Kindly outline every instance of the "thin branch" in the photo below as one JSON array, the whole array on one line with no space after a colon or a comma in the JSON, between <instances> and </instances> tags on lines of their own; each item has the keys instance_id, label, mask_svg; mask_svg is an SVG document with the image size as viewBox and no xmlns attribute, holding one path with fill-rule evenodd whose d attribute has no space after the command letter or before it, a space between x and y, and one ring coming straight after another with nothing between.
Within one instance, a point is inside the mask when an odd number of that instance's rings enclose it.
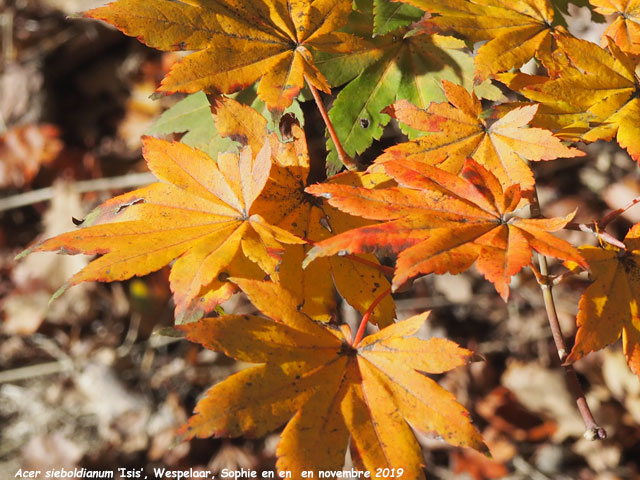
<instances>
[{"instance_id":1,"label":"thin branch","mask_svg":"<svg viewBox=\"0 0 640 480\"><path fill-rule=\"evenodd\" d=\"M381 294L376 297L363 316L359 327L352 345L355 349L359 343L362 339L366 330L366 327L369 321L369 319L373 311L377 306L385 297L391 293L391 288L384 290Z\"/></svg>"},{"instance_id":2,"label":"thin branch","mask_svg":"<svg viewBox=\"0 0 640 480\"><path fill-rule=\"evenodd\" d=\"M131 173L121 176L103 178L74 182L73 186L76 192L81 193L117 189L122 189L136 187L151 183L157 179L149 172ZM53 187L47 187L42 189L36 190L2 198L0 198L0 212L38 203L51 200L54 193Z\"/></svg>"},{"instance_id":3,"label":"thin branch","mask_svg":"<svg viewBox=\"0 0 640 480\"><path fill-rule=\"evenodd\" d=\"M46 376L70 371L74 368L73 363L60 360L58 361L47 362L3 371L0 372L0 384L5 383L11 383L29 379L41 376Z\"/></svg>"},{"instance_id":4,"label":"thin branch","mask_svg":"<svg viewBox=\"0 0 640 480\"><path fill-rule=\"evenodd\" d=\"M536 276L543 295L545 307L553 338L570 390L573 395L586 428L584 437L590 440L602 439L606 438L606 431L597 424L589 407L575 371L572 364L564 364L568 355L566 346L559 322L552 291L552 282L549 277L547 260L545 256L538 252L539 275ZM531 210L531 216L535 218L540 216L540 208L536 191L534 190L533 200L530 206Z\"/></svg>"},{"instance_id":5,"label":"thin branch","mask_svg":"<svg viewBox=\"0 0 640 480\"><path fill-rule=\"evenodd\" d=\"M601 230L601 227L598 221L591 225L582 223L569 222L565 227L567 229L580 231L591 234L597 237L599 241L615 246L624 250L626 250L626 245L622 242L607 232Z\"/></svg>"},{"instance_id":6,"label":"thin branch","mask_svg":"<svg viewBox=\"0 0 640 480\"><path fill-rule=\"evenodd\" d=\"M618 209L611 212L597 222L598 228L603 229L610 223L627 210L635 205L640 202L640 195L633 199L626 205Z\"/></svg>"},{"instance_id":7,"label":"thin branch","mask_svg":"<svg viewBox=\"0 0 640 480\"><path fill-rule=\"evenodd\" d=\"M591 225L582 223L578 224L578 223L571 222L564 227L573 230L577 230L592 234L597 237L599 241L604 242L617 247L623 250L626 250L626 245L621 241L604 231L607 226L619 216L635 205L640 203L640 195L639 195L620 208L610 212L599 220L595 221Z\"/></svg>"},{"instance_id":8,"label":"thin branch","mask_svg":"<svg viewBox=\"0 0 640 480\"><path fill-rule=\"evenodd\" d=\"M358 170L357 163L345 152L334 128L318 91L314 85L305 77L306 82L309 87L326 126L330 136L336 148L336 151L341 162L350 170L354 171Z\"/></svg>"}]
</instances>

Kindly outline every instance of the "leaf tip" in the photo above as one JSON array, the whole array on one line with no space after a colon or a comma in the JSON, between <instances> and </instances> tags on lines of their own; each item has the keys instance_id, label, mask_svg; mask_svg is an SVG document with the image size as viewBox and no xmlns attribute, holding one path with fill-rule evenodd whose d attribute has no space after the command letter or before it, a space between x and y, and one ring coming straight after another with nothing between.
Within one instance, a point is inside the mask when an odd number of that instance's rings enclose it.
<instances>
[{"instance_id":1,"label":"leaf tip","mask_svg":"<svg viewBox=\"0 0 640 480\"><path fill-rule=\"evenodd\" d=\"M25 249L14 257L14 261L18 261L22 259L33 252L37 247L37 245Z\"/></svg>"},{"instance_id":2,"label":"leaf tip","mask_svg":"<svg viewBox=\"0 0 640 480\"><path fill-rule=\"evenodd\" d=\"M71 287L71 283L67 282L61 286L50 298L48 302L49 305L59 297L66 292L67 289Z\"/></svg>"}]
</instances>

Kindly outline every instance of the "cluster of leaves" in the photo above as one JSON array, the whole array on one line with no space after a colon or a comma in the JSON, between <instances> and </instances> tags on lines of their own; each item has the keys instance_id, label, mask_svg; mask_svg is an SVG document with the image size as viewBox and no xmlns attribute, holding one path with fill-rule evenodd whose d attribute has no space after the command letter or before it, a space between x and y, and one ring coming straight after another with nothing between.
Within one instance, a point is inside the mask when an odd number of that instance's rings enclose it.
<instances>
[{"instance_id":1,"label":"cluster of leaves","mask_svg":"<svg viewBox=\"0 0 640 480\"><path fill-rule=\"evenodd\" d=\"M278 451L278 469L292 471L341 469L348 444L356 467L376 474L378 468L403 467L405 478L422 478L422 456L410 427L437 434L452 444L487 450L463 407L425 374L444 372L475 359L472 353L447 340L415 338L426 314L396 323L392 293L420 274L460 273L475 265L506 302L512 277L531 264L533 252L563 260L573 270L590 269L594 282L581 299L576 342L569 362L616 340L621 334L630 367L640 375L639 279L640 229L637 224L619 246L575 247L551 234L568 226L574 214L559 218L531 217L528 207L537 211L534 176L528 163L584 155L566 142L616 139L636 161L640 161L636 26L625 2L592 1L599 12L622 14L605 34L602 47L573 37L562 25L562 17L548 0L409 0L405 3L358 0L241 0L120 0L87 13L158 49L193 51L171 69L158 91L193 93L163 115L149 134L186 133L178 143L145 136L143 154L158 182L107 201L85 218L80 229L39 243L28 250L102 255L69 280L69 285L87 281L115 281L143 275L170 264L176 321L189 339L243 361L265 364L235 374L210 390L183 431L185 437L219 435L261 435L286 423ZM314 94L344 85L328 115L347 155L359 155L380 137L386 124L394 117L410 140L390 147L364 171L345 171L331 139L327 140L326 181L309 185L310 163L299 103L307 97L305 82ZM218 306L240 288L267 317L225 314ZM336 293L363 314L363 323L355 335L338 319ZM535 57L547 75L526 75L517 69ZM530 101L507 102L495 80ZM393 255L395 268L382 266L375 254ZM381 330L363 339L368 321ZM486 41L473 58L469 49L477 41ZM493 103L484 110L481 98Z\"/></svg>"}]
</instances>

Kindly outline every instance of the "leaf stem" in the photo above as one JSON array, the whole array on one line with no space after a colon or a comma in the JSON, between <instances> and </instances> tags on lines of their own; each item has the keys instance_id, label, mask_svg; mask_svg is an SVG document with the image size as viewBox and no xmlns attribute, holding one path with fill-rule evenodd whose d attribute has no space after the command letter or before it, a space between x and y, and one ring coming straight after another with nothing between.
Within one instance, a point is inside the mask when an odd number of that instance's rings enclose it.
<instances>
[{"instance_id":1,"label":"leaf stem","mask_svg":"<svg viewBox=\"0 0 640 480\"><path fill-rule=\"evenodd\" d=\"M603 230L614 220L630 208L639 203L640 203L640 195L639 195L620 208L610 212L599 220L595 221L590 225L582 223L580 224L571 222L564 227L568 229L581 231L595 235L600 241L607 243L626 251L626 245L621 241Z\"/></svg>"},{"instance_id":2,"label":"leaf stem","mask_svg":"<svg viewBox=\"0 0 640 480\"><path fill-rule=\"evenodd\" d=\"M336 148L336 151L340 160L349 170L354 171L358 170L357 163L345 152L334 128L318 91L314 85L310 82L306 76L305 77L306 82L313 96L317 106L324 121L330 136Z\"/></svg>"},{"instance_id":3,"label":"leaf stem","mask_svg":"<svg viewBox=\"0 0 640 480\"><path fill-rule=\"evenodd\" d=\"M598 228L603 229L616 218L627 210L635 205L640 202L640 195L630 201L629 203L622 207L609 213L604 217L597 222Z\"/></svg>"},{"instance_id":4,"label":"leaf stem","mask_svg":"<svg viewBox=\"0 0 640 480\"><path fill-rule=\"evenodd\" d=\"M367 260L354 254L349 254L344 257L351 260L374 268L380 272L388 278L392 278L396 270L393 267L385 266L375 262Z\"/></svg>"},{"instance_id":5,"label":"leaf stem","mask_svg":"<svg viewBox=\"0 0 640 480\"><path fill-rule=\"evenodd\" d=\"M552 289L553 283L550 279L548 272L548 266L546 257L538 252L539 273L536 276L541 289L548 319L555 345L566 376L569 388L574 398L586 428L584 436L587 440L605 439L607 435L605 430L597 424L589 407L573 365L564 363L568 355L566 346L559 322L555 305ZM540 217L541 213L537 195L535 188L532 202L530 206L531 210L531 216L534 218Z\"/></svg>"},{"instance_id":6,"label":"leaf stem","mask_svg":"<svg viewBox=\"0 0 640 480\"><path fill-rule=\"evenodd\" d=\"M391 293L391 289L389 288L376 297L363 316L354 340L352 344L353 348L356 348L359 343L362 339L366 330L366 327L369 321L369 319L373 311L376 307L385 297Z\"/></svg>"},{"instance_id":7,"label":"leaf stem","mask_svg":"<svg viewBox=\"0 0 640 480\"><path fill-rule=\"evenodd\" d=\"M593 225L590 225L582 223L569 222L564 228L571 230L576 230L584 232L589 233L595 236L601 241L625 250L626 250L626 245L622 242L607 232L602 231L602 227L599 221L595 221Z\"/></svg>"}]
</instances>

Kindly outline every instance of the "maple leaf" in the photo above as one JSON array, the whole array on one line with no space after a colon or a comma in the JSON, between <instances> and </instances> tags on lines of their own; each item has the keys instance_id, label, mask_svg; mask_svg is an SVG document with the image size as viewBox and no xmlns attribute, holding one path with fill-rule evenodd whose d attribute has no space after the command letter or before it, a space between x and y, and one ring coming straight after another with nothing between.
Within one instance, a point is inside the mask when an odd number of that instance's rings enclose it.
<instances>
[{"instance_id":1,"label":"maple leaf","mask_svg":"<svg viewBox=\"0 0 640 480\"><path fill-rule=\"evenodd\" d=\"M312 321L298 310L294 298L278 284L240 279L239 284L255 306L271 319L249 315L226 315L216 318L207 318L181 327L189 339L241 361L265 364L241 371L211 388L195 408L195 414L181 432L186 438L216 436L244 436L258 437L287 423L276 451L278 470L291 472L293 478L300 478L303 470L342 470L348 444L357 469L369 471L375 479L377 468L404 468L403 478L424 479L422 453L411 429L438 434L451 444L486 451L480 435L471 423L467 412L452 395L423 373L441 373L472 361L472 353L445 339L422 340L413 336L423 324L427 314L418 315L385 328L354 345L348 327L331 329Z\"/></svg>"},{"instance_id":2,"label":"maple leaf","mask_svg":"<svg viewBox=\"0 0 640 480\"><path fill-rule=\"evenodd\" d=\"M377 40L376 47L379 56L356 78L343 88L336 98L329 114L331 121L346 152L350 155L360 154L382 135L384 127L391 119L383 110L397 99L403 98L425 107L431 102L445 99L440 83L444 79L455 81L469 89L473 88L472 72L473 66L471 57L464 51L465 43L455 38L434 34L423 28L414 28L410 30L395 32ZM332 140L328 140L327 145L330 154L328 160L329 166L337 164ZM348 56L342 56L343 61L349 61Z\"/></svg>"},{"instance_id":3,"label":"maple leaf","mask_svg":"<svg viewBox=\"0 0 640 480\"><path fill-rule=\"evenodd\" d=\"M623 52L609 39L609 52L590 42L570 37L558 38L558 45L565 56L559 63L558 78L529 77L523 74L512 78L504 77L505 83L528 98L541 104L533 124L556 131L556 135L566 138L591 142L602 139L607 140L616 137L619 145L627 150L632 159L640 162L640 111L639 84L634 72L636 64L633 58Z\"/></svg>"},{"instance_id":4,"label":"maple leaf","mask_svg":"<svg viewBox=\"0 0 640 480\"><path fill-rule=\"evenodd\" d=\"M435 165L453 173L460 172L467 157L471 157L487 166L499 179L504 186L519 184L523 190L531 189L534 184L533 174L522 158L534 161L554 159L560 157L573 157L585 155L579 150L565 146L547 130L527 127L537 111L537 105L526 106L512 110L490 126L484 117L481 103L475 94L471 94L464 88L443 79L442 86L448 102L432 103L425 109L421 109L404 100L399 101L385 111L401 122L419 131L434 132L409 142L399 144L387 149L384 154L376 159L376 163L381 164L392 159L407 158Z\"/></svg>"},{"instance_id":5,"label":"maple leaf","mask_svg":"<svg viewBox=\"0 0 640 480\"><path fill-rule=\"evenodd\" d=\"M203 92L198 92L188 96L174 105L162 114L145 133L145 135L166 135L176 133L186 133L179 139L182 143L201 150L216 159L219 153L237 150L237 145L232 139L223 137L217 130L211 112L211 106L207 97Z\"/></svg>"},{"instance_id":6,"label":"maple leaf","mask_svg":"<svg viewBox=\"0 0 640 480\"><path fill-rule=\"evenodd\" d=\"M601 47L607 47L607 37L611 38L622 51L636 55L640 54L640 1L636 0L589 0L595 11L604 15L617 15L614 21L606 30L603 34L601 41Z\"/></svg>"},{"instance_id":7,"label":"maple leaf","mask_svg":"<svg viewBox=\"0 0 640 480\"><path fill-rule=\"evenodd\" d=\"M228 298L234 290L234 285L223 280L230 275L262 278L266 275L277 278L277 268L283 248L282 243L305 243L301 239L269 223L252 211L252 205L263 189L269 175L271 164L269 143L264 146L254 159L250 148L243 149L239 155L228 153L220 155L217 163L204 153L181 143L171 143L151 137L143 137L143 154L152 173L162 181L114 198L97 207L84 221L86 228L66 233L45 241L25 251L22 255L35 251L58 251L62 253L104 254L68 280L71 286L86 281L117 281L147 274L175 261L171 269L170 284L176 305L176 319L178 323L198 318Z\"/></svg>"},{"instance_id":8,"label":"maple leaf","mask_svg":"<svg viewBox=\"0 0 640 480\"><path fill-rule=\"evenodd\" d=\"M580 299L577 320L578 329L574 346L566 362L575 362L587 353L601 349L615 341L622 336L624 354L632 371L640 376L640 312L638 303L640 298L640 224L636 224L629 231L624 240L626 251L608 244L603 248L588 246L580 248L580 252L589 264L593 284L588 287Z\"/></svg>"},{"instance_id":9,"label":"maple leaf","mask_svg":"<svg viewBox=\"0 0 640 480\"><path fill-rule=\"evenodd\" d=\"M550 52L553 38L557 31L564 33L563 28L558 30L551 27L554 19L553 5L547 0L526 0L517 2L502 0L401 0L436 15L427 21L446 31L453 31L461 35L470 42L489 41L478 50L475 60L476 67L475 74L478 79L484 80L492 74L520 67L542 50Z\"/></svg>"},{"instance_id":10,"label":"maple leaf","mask_svg":"<svg viewBox=\"0 0 640 480\"><path fill-rule=\"evenodd\" d=\"M316 242L353 227L371 223L343 213L305 193L310 169L309 158L304 133L296 121L289 125L291 142L279 144L272 135L273 164L269 180L265 188L265 194L258 198L255 204L255 211L263 216L268 222L311 242ZM289 245L285 249L282 263L279 268L279 282L295 295L302 311L317 320L328 321L335 315L336 305L333 285L347 302L362 313L368 310L374 299L390 288L389 282L380 270L378 260L372 255L364 255L359 258L344 257L323 259L304 271L301 266L309 245ZM373 323L384 326L390 323L395 315L393 300L388 294L373 310L370 318ZM349 173L333 180L352 184L374 186L378 180L389 181L385 175L364 175Z\"/></svg>"},{"instance_id":11,"label":"maple leaf","mask_svg":"<svg viewBox=\"0 0 640 480\"><path fill-rule=\"evenodd\" d=\"M383 35L403 27L407 26L423 17L424 13L422 10L407 4L396 2L389 0L373 0L373 35Z\"/></svg>"},{"instance_id":12,"label":"maple leaf","mask_svg":"<svg viewBox=\"0 0 640 480\"><path fill-rule=\"evenodd\" d=\"M398 187L375 190L338 185L318 184L306 188L309 193L328 198L330 204L348 213L386 222L349 231L316 244L309 252L306 262L322 256L387 249L399 254L392 285L395 290L409 279L419 274L461 273L475 263L477 268L495 287L504 300L508 299L510 278L530 263L532 249L547 256L572 260L582 265L586 265L576 249L568 243L549 234L563 228L574 215L570 214L563 218L529 219L518 217L514 212L521 199L521 187L516 184L504 189L496 177L476 161L468 158L461 173L462 178L423 162L409 159L397 159L383 163L386 172L399 183Z\"/></svg>"},{"instance_id":13,"label":"maple leaf","mask_svg":"<svg viewBox=\"0 0 640 480\"><path fill-rule=\"evenodd\" d=\"M305 0L290 2L284 0L240 2L228 2L224 0L186 0L182 1L150 0L143 2L135 0L119 0L106 6L88 11L85 15L109 22L128 35L136 36L149 46L163 50L196 50L171 68L158 91L191 93L201 90L210 93L231 93L242 89L259 80L258 94L270 110L283 111L301 91L305 79L319 89L329 93L330 88L325 78L313 64L312 50L338 52L356 49L364 40L335 31L345 23L351 8L350 0Z\"/></svg>"}]
</instances>

